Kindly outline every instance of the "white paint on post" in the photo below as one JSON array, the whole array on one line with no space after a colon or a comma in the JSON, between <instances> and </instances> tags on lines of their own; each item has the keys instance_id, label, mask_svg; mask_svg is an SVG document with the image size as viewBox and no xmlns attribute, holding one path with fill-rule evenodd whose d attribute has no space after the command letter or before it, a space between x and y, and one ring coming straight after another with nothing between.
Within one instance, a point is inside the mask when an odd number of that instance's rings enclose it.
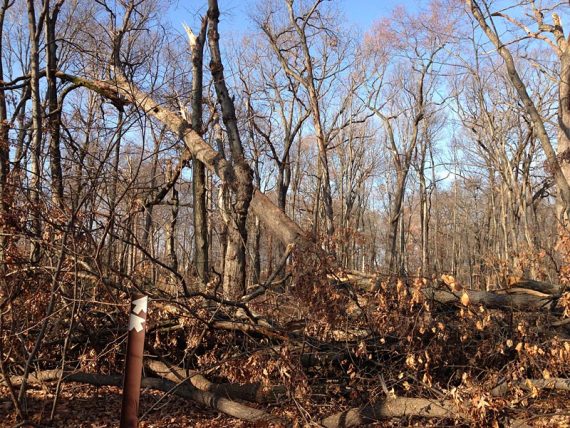
<instances>
[{"instance_id":1,"label":"white paint on post","mask_svg":"<svg viewBox=\"0 0 570 428\"><path fill-rule=\"evenodd\" d=\"M129 317L127 349L125 364L125 375L123 383L123 397L120 428L138 428L138 409L139 405L144 348L145 332L148 298L137 293L133 296L131 301Z\"/></svg>"},{"instance_id":2,"label":"white paint on post","mask_svg":"<svg viewBox=\"0 0 570 428\"><path fill-rule=\"evenodd\" d=\"M129 319L129 328L128 326L129 331L133 329L133 328L138 332L142 331L144 329L144 325L145 321L144 318L142 318L138 316L133 313L131 313Z\"/></svg>"},{"instance_id":3,"label":"white paint on post","mask_svg":"<svg viewBox=\"0 0 570 428\"><path fill-rule=\"evenodd\" d=\"M147 313L148 299L147 295L140 298L132 301L132 311L129 318L129 325L128 327L129 331L134 329L138 332L141 332L144 328L145 319L137 315L142 312Z\"/></svg>"},{"instance_id":4,"label":"white paint on post","mask_svg":"<svg viewBox=\"0 0 570 428\"><path fill-rule=\"evenodd\" d=\"M133 307L132 311L134 314L138 314L142 311L146 313L147 311L148 300L148 296L145 296L131 302L134 307Z\"/></svg>"}]
</instances>

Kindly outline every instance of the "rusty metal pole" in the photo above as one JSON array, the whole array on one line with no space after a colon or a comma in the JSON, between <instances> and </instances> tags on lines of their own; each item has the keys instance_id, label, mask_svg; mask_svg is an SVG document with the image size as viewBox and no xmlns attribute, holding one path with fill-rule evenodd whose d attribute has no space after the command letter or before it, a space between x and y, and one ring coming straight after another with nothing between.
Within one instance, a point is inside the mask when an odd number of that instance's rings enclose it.
<instances>
[{"instance_id":1,"label":"rusty metal pole","mask_svg":"<svg viewBox=\"0 0 570 428\"><path fill-rule=\"evenodd\" d=\"M125 373L123 387L123 396L121 414L120 428L136 428L138 425L138 412L142 373L146 318L147 316L148 297L139 293L133 295L131 303L131 310L129 318L128 336L127 351L125 363Z\"/></svg>"}]
</instances>

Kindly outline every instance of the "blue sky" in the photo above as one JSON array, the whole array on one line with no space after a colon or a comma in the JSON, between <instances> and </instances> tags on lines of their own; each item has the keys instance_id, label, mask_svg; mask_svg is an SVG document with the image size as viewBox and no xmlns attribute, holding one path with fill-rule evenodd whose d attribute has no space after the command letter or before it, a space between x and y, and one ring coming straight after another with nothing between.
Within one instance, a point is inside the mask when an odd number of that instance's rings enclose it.
<instances>
[{"instance_id":1,"label":"blue sky","mask_svg":"<svg viewBox=\"0 0 570 428\"><path fill-rule=\"evenodd\" d=\"M401 5L410 10L415 10L422 6L427 1L417 0L418 1L410 0L406 1L400 0L332 0L339 2L342 10L344 10L350 20L354 23L368 28L373 22L384 16L388 16L396 7Z\"/></svg>"},{"instance_id":2,"label":"blue sky","mask_svg":"<svg viewBox=\"0 0 570 428\"><path fill-rule=\"evenodd\" d=\"M428 0L333 0L346 15L350 24L356 25L363 30L368 29L374 21L389 15L397 6L402 5L409 10L415 10L427 4ZM220 26L220 31L239 34L252 30L252 24L247 16L255 0L218 0L221 13ZM186 22L196 25L196 18L204 14L207 8L207 0L174 0L171 12L171 17L174 25L180 22Z\"/></svg>"}]
</instances>

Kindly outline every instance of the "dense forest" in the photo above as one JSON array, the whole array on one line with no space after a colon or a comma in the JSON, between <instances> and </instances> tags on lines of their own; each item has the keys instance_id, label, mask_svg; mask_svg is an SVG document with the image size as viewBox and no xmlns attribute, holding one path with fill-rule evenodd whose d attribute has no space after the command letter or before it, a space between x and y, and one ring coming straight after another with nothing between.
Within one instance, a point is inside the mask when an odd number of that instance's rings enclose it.
<instances>
[{"instance_id":1,"label":"dense forest","mask_svg":"<svg viewBox=\"0 0 570 428\"><path fill-rule=\"evenodd\" d=\"M317 0L250 0L229 11L224 1L120 0L0 0L0 426L118 426L129 336L131 299L148 296L148 316L134 329L145 337L138 425L150 427L279 426L569 426L570 420L570 25L570 5L566 0L455 0L407 1L363 28L347 19L347 8L366 8L367 1Z\"/></svg>"}]
</instances>

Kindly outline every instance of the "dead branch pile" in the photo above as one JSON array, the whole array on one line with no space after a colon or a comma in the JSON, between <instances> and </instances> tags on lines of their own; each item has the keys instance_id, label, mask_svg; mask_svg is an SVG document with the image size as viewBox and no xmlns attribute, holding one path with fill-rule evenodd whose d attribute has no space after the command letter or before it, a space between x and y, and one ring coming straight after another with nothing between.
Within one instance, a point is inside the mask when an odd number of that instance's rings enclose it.
<instances>
[{"instance_id":1,"label":"dead branch pile","mask_svg":"<svg viewBox=\"0 0 570 428\"><path fill-rule=\"evenodd\" d=\"M354 426L382 419L404 424L426 418L469 425L491 425L524 420L527 405L541 399L568 399L570 350L567 295L562 288L540 286L540 291L525 287L530 281L514 284L511 289L490 291L465 290L449 281L431 281L421 278L379 279L376 275L333 274L327 259L293 253L287 292L276 292L269 286L246 303L225 301L215 294L200 293L186 297L175 297L159 291L151 295L144 386L184 397L217 412L242 420L287 426L297 423L317 423L325 427ZM74 320L72 329L53 328L46 336L41 362L27 377L27 383L50 389L65 382L120 386L126 322L126 295L110 279L102 281L114 289L103 302L83 302L78 309L63 305L61 311ZM23 380L21 366L7 362L2 365L4 384L16 393ZM12 314L26 299L14 299ZM63 370L60 357L64 345L67 349ZM5 334L2 346L11 346L12 339ZM87 274L83 275L86 287L93 283Z\"/></svg>"}]
</instances>

